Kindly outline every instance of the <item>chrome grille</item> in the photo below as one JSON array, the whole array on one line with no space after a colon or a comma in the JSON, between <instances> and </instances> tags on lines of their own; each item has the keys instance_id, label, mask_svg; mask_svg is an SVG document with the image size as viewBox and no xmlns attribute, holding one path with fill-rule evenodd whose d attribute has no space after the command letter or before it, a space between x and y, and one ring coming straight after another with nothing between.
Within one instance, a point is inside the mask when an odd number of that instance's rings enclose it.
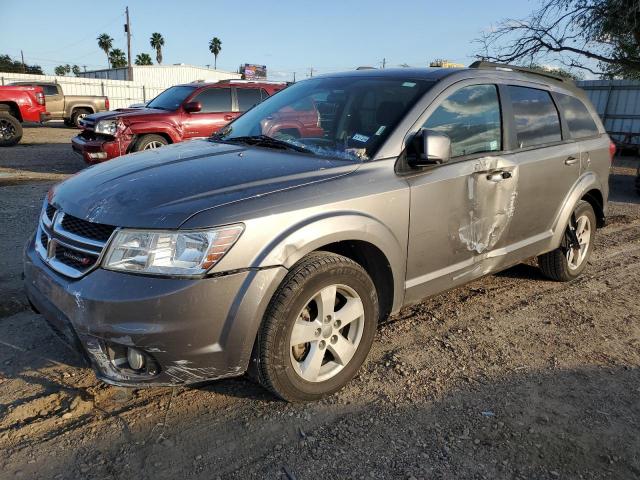
<instances>
[{"instance_id":1,"label":"chrome grille","mask_svg":"<svg viewBox=\"0 0 640 480\"><path fill-rule=\"evenodd\" d=\"M110 237L115 228L112 226L90 222L74 217L68 215L64 215L61 224L65 231L80 236L89 238L95 240L106 242Z\"/></svg>"},{"instance_id":2,"label":"chrome grille","mask_svg":"<svg viewBox=\"0 0 640 480\"><path fill-rule=\"evenodd\" d=\"M73 278L79 278L98 266L100 259L107 244L116 227L87 221L67 214L48 205L43 210L39 224L37 236L38 241L35 242L36 250L42 259L54 270L66 276Z\"/></svg>"}]
</instances>

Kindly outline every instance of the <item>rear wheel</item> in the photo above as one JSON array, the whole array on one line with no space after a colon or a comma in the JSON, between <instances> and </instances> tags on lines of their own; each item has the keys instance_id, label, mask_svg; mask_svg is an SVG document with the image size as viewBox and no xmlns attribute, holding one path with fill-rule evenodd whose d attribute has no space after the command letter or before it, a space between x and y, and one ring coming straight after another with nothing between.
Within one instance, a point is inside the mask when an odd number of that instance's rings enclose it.
<instances>
[{"instance_id":1,"label":"rear wheel","mask_svg":"<svg viewBox=\"0 0 640 480\"><path fill-rule=\"evenodd\" d=\"M23 130L20 122L14 117L6 113L0 112L0 146L12 146L18 143L21 139L23 135Z\"/></svg>"},{"instance_id":2,"label":"rear wheel","mask_svg":"<svg viewBox=\"0 0 640 480\"><path fill-rule=\"evenodd\" d=\"M70 120L72 125L78 128L80 128L80 121L85 117L91 113L89 110L85 109L77 109L73 111L73 112Z\"/></svg>"},{"instance_id":3,"label":"rear wheel","mask_svg":"<svg viewBox=\"0 0 640 480\"><path fill-rule=\"evenodd\" d=\"M257 364L257 378L262 385L286 401L305 401L316 400L339 390L352 379L364 361L371 347L376 332L378 313L378 300L372 280L360 265L345 257L327 252L318 252L307 256L292 268L272 300L258 336L254 359Z\"/></svg>"},{"instance_id":4,"label":"rear wheel","mask_svg":"<svg viewBox=\"0 0 640 480\"><path fill-rule=\"evenodd\" d=\"M159 148L168 144L168 141L163 137L159 135L152 134L148 134L140 137L135 143L131 150L131 151L135 152L139 151Z\"/></svg>"},{"instance_id":5,"label":"rear wheel","mask_svg":"<svg viewBox=\"0 0 640 480\"><path fill-rule=\"evenodd\" d=\"M560 247L538 257L538 264L543 273L551 279L558 281L569 281L578 277L584 269L592 252L596 225L596 219L593 209L587 201L580 201L574 211L566 228L564 237Z\"/></svg>"}]
</instances>

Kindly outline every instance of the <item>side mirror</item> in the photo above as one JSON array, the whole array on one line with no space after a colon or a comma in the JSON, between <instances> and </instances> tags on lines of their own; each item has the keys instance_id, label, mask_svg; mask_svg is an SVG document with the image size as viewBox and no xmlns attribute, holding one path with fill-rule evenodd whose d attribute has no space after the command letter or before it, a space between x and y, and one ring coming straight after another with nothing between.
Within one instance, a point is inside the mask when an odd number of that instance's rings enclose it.
<instances>
[{"instance_id":1,"label":"side mirror","mask_svg":"<svg viewBox=\"0 0 640 480\"><path fill-rule=\"evenodd\" d=\"M191 101L193 102L188 102L184 104L183 108L185 112L190 113L196 113L201 111L202 107L201 103L196 101Z\"/></svg>"},{"instance_id":2,"label":"side mirror","mask_svg":"<svg viewBox=\"0 0 640 480\"><path fill-rule=\"evenodd\" d=\"M413 168L428 166L445 163L449 161L451 157L451 140L446 134L433 130L421 129L412 139L407 158L408 164Z\"/></svg>"}]
</instances>

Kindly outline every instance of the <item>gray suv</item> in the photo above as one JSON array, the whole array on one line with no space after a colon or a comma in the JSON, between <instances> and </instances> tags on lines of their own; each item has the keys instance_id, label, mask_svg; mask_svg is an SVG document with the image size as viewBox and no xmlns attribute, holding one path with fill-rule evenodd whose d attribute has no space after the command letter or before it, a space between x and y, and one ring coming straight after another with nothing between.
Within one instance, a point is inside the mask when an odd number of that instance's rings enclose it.
<instances>
[{"instance_id":1,"label":"gray suv","mask_svg":"<svg viewBox=\"0 0 640 480\"><path fill-rule=\"evenodd\" d=\"M571 281L583 271L593 250L595 229L604 224L612 146L587 97L570 82L508 66L477 63L466 69L366 70L313 78L294 84L246 112L213 137L133 154L93 167L52 188L44 202L37 231L25 250L26 290L34 308L83 353L104 382L125 386L178 385L241 375L246 372L281 398L292 401L313 400L339 390L355 375L371 348L378 322L405 306L535 256L543 273L556 281Z\"/></svg>"}]
</instances>

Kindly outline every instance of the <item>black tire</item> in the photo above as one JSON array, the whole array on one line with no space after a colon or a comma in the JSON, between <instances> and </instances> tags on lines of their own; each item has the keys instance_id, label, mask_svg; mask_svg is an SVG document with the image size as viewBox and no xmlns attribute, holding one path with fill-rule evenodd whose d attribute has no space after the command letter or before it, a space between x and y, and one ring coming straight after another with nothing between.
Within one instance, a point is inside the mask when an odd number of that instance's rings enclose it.
<instances>
[{"instance_id":1,"label":"black tire","mask_svg":"<svg viewBox=\"0 0 640 480\"><path fill-rule=\"evenodd\" d=\"M253 374L260 384L285 401L314 401L338 391L353 378L368 355L376 332L379 311L377 294L372 280L359 264L343 256L327 252L315 252L302 259L289 272L271 300L257 338L252 361L254 368ZM352 356L334 375L323 381L307 381L294 368L293 349L290 344L294 325L313 297L331 285L346 286L358 295L364 314L341 331L342 335L349 335L349 330L359 322L360 339ZM334 336L329 337L323 332L318 338L318 345L322 344L322 338L326 338L326 353L322 353L322 362L334 360L332 346ZM323 329L336 327L340 312L340 306L333 318L329 317L331 324L323 325ZM339 293L335 300L334 309L339 303Z\"/></svg>"},{"instance_id":2,"label":"black tire","mask_svg":"<svg viewBox=\"0 0 640 480\"><path fill-rule=\"evenodd\" d=\"M14 117L6 113L0 113L0 147L4 147L16 145L21 139L23 135L23 131L21 123Z\"/></svg>"},{"instance_id":3,"label":"black tire","mask_svg":"<svg viewBox=\"0 0 640 480\"><path fill-rule=\"evenodd\" d=\"M76 128L80 128L80 123L79 125L80 120L86 116L91 114L92 112L90 110L82 108L78 108L80 109L75 109L72 113L70 121L71 121L72 126L75 126Z\"/></svg>"},{"instance_id":4,"label":"black tire","mask_svg":"<svg viewBox=\"0 0 640 480\"><path fill-rule=\"evenodd\" d=\"M74 125L71 120L72 119L63 119L63 122L65 126L70 127L74 127Z\"/></svg>"},{"instance_id":5,"label":"black tire","mask_svg":"<svg viewBox=\"0 0 640 480\"><path fill-rule=\"evenodd\" d=\"M150 146L156 144L160 144L163 146L169 143L165 138L159 135L151 134L147 134L139 137L135 142L131 148L131 152L141 151L146 149L159 148Z\"/></svg>"},{"instance_id":6,"label":"black tire","mask_svg":"<svg viewBox=\"0 0 640 480\"><path fill-rule=\"evenodd\" d=\"M567 255L569 247L569 240L566 232L561 245L561 246L554 250L537 257L539 267L545 276L553 280L558 281L565 282L573 280L579 276L586 267L593 250L593 243L595 235L596 225L596 218L593 209L589 203L585 201L580 201L576 207L572 216L571 222L583 216L588 217L590 224L589 239L585 256L575 268L570 267ZM565 232L569 230L569 225L567 225Z\"/></svg>"}]
</instances>

